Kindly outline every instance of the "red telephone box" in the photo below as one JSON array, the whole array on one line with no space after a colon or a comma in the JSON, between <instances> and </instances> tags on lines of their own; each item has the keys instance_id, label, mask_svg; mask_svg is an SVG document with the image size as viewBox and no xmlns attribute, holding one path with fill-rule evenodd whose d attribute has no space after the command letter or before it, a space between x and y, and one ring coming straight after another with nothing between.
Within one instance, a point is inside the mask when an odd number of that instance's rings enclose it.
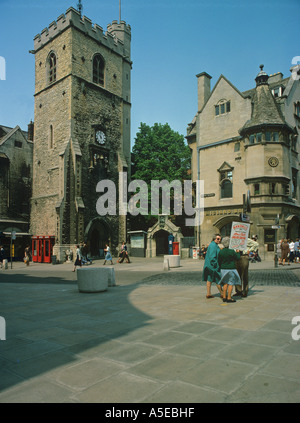
<instances>
[{"instance_id":1,"label":"red telephone box","mask_svg":"<svg viewBox=\"0 0 300 423\"><path fill-rule=\"evenodd\" d=\"M32 256L33 262L46 263L51 263L52 254L53 248L55 241L55 237L53 236L35 236L33 237L32 238Z\"/></svg>"},{"instance_id":2,"label":"red telephone box","mask_svg":"<svg viewBox=\"0 0 300 423\"><path fill-rule=\"evenodd\" d=\"M38 240L36 236L32 237L32 258L33 262L37 262L38 260Z\"/></svg>"}]
</instances>

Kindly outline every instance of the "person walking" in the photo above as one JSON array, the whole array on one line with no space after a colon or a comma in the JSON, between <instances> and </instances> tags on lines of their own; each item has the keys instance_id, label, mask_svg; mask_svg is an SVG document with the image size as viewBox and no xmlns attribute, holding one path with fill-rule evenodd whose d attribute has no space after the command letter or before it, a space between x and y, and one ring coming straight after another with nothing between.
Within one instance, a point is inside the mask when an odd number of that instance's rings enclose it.
<instances>
[{"instance_id":1,"label":"person walking","mask_svg":"<svg viewBox=\"0 0 300 423\"><path fill-rule=\"evenodd\" d=\"M0 264L1 268L4 267L4 260L6 259L5 252L5 251L2 245L0 247Z\"/></svg>"},{"instance_id":2,"label":"person walking","mask_svg":"<svg viewBox=\"0 0 300 423\"><path fill-rule=\"evenodd\" d=\"M281 265L282 265L282 261L281 256L282 255L281 244L283 240L281 238L277 244L276 249L277 247L277 254L278 264Z\"/></svg>"},{"instance_id":3,"label":"person walking","mask_svg":"<svg viewBox=\"0 0 300 423\"><path fill-rule=\"evenodd\" d=\"M282 263L283 267L285 265L285 261L287 260L290 249L289 251L289 242L288 244L287 239L283 239L283 242L281 244L281 255Z\"/></svg>"},{"instance_id":4,"label":"person walking","mask_svg":"<svg viewBox=\"0 0 300 423\"><path fill-rule=\"evenodd\" d=\"M30 248L28 245L25 249L24 254L24 263L27 265L25 266L29 266L30 260Z\"/></svg>"},{"instance_id":5,"label":"person walking","mask_svg":"<svg viewBox=\"0 0 300 423\"><path fill-rule=\"evenodd\" d=\"M240 277L236 268L236 263L240 258L240 254L234 250L229 248L230 238L228 237L223 237L222 243L224 248L219 251L218 257L218 261L220 268L221 274L221 278L219 282L220 290L223 288L223 302L233 303L237 301L231 297L234 284L235 285L241 285L241 281Z\"/></svg>"},{"instance_id":6,"label":"person walking","mask_svg":"<svg viewBox=\"0 0 300 423\"><path fill-rule=\"evenodd\" d=\"M205 259L202 276L202 280L206 282L207 293L206 294L206 298L209 299L215 297L211 293L211 286L212 282L215 282L221 294L222 294L219 283L221 277L219 265L218 260L218 255L220 251L219 245L221 241L221 235L215 234L212 241L209 245L206 252Z\"/></svg>"},{"instance_id":7,"label":"person walking","mask_svg":"<svg viewBox=\"0 0 300 423\"><path fill-rule=\"evenodd\" d=\"M111 261L111 265L113 265L112 256L110 252L110 248L108 244L106 244L106 248L104 249L105 253L106 251L105 260L103 264L104 266L106 263L106 261Z\"/></svg>"},{"instance_id":8,"label":"person walking","mask_svg":"<svg viewBox=\"0 0 300 423\"><path fill-rule=\"evenodd\" d=\"M88 257L88 247L86 243L84 242L83 242L81 247L82 263L83 264L88 264L86 263L92 264L92 260Z\"/></svg>"},{"instance_id":9,"label":"person walking","mask_svg":"<svg viewBox=\"0 0 300 423\"><path fill-rule=\"evenodd\" d=\"M76 252L76 260L75 260L73 272L75 272L77 266L83 267L82 266L82 255L81 250L79 245L77 245Z\"/></svg>"},{"instance_id":10,"label":"person walking","mask_svg":"<svg viewBox=\"0 0 300 423\"><path fill-rule=\"evenodd\" d=\"M289 256L289 263L293 263L294 262L295 254L295 248L294 246L295 244L292 239L291 239L289 243L289 247L290 251Z\"/></svg>"},{"instance_id":11,"label":"person walking","mask_svg":"<svg viewBox=\"0 0 300 423\"><path fill-rule=\"evenodd\" d=\"M130 263L130 261L126 244L127 243L123 241L121 248L121 252L119 256L118 263L123 263L124 259L126 259L126 262L129 263Z\"/></svg>"},{"instance_id":12,"label":"person walking","mask_svg":"<svg viewBox=\"0 0 300 423\"><path fill-rule=\"evenodd\" d=\"M299 238L296 238L296 240L294 244L295 254L295 260L298 264L299 263L300 253Z\"/></svg>"}]
</instances>

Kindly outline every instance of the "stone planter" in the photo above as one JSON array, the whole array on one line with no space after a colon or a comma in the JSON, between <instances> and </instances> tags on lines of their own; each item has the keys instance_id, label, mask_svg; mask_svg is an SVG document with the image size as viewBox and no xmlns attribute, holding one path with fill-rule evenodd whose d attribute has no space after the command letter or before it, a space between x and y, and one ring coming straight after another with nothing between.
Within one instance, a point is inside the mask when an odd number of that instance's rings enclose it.
<instances>
[{"instance_id":1,"label":"stone planter","mask_svg":"<svg viewBox=\"0 0 300 423\"><path fill-rule=\"evenodd\" d=\"M108 286L115 286L115 277L114 268L98 268L94 267L94 268L89 267L87 268L77 268L77 280L78 288L79 292L86 293L94 293L106 291L108 288Z\"/></svg>"},{"instance_id":2,"label":"stone planter","mask_svg":"<svg viewBox=\"0 0 300 423\"><path fill-rule=\"evenodd\" d=\"M165 255L164 258L168 260L169 266L170 268L179 267L180 267L180 256L178 255Z\"/></svg>"}]
</instances>

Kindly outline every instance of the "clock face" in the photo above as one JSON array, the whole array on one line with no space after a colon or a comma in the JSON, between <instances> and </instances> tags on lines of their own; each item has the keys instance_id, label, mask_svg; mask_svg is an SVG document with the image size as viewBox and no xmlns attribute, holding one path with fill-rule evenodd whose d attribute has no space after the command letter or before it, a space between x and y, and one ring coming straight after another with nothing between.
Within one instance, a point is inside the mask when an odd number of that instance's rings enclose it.
<instances>
[{"instance_id":1,"label":"clock face","mask_svg":"<svg viewBox=\"0 0 300 423\"><path fill-rule=\"evenodd\" d=\"M106 139L105 133L103 131L99 130L96 133L96 140L98 143L103 145L105 143Z\"/></svg>"}]
</instances>

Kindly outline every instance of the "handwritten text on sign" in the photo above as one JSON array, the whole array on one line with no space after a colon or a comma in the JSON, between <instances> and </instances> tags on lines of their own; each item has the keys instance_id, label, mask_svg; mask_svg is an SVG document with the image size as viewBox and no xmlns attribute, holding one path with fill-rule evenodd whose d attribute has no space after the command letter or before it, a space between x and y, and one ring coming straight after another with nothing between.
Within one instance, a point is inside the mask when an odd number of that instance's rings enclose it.
<instances>
[{"instance_id":1,"label":"handwritten text on sign","mask_svg":"<svg viewBox=\"0 0 300 423\"><path fill-rule=\"evenodd\" d=\"M247 248L247 240L248 240L250 224L245 223L241 222L232 222L232 225L230 239L230 243L229 248L236 250L246 250Z\"/></svg>"}]
</instances>

